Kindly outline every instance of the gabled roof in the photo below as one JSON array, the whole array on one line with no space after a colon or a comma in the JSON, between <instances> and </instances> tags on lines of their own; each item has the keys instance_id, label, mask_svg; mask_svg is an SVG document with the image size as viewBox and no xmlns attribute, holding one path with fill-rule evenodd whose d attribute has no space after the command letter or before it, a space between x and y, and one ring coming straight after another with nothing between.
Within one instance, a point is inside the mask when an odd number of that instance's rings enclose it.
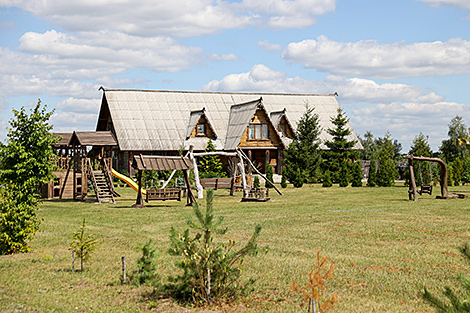
<instances>
[{"instance_id":1,"label":"gabled roof","mask_svg":"<svg viewBox=\"0 0 470 313\"><path fill-rule=\"evenodd\" d=\"M206 116L205 112L205 108L202 108L202 110L199 110L190 112L190 117L186 133L186 141L190 136L192 132L202 117L205 117L206 121L208 125L214 133L217 138L217 134L212 126L212 123L211 123L209 118Z\"/></svg>"},{"instance_id":2,"label":"gabled roof","mask_svg":"<svg viewBox=\"0 0 470 313\"><path fill-rule=\"evenodd\" d=\"M108 118L109 116L120 149L124 151L158 151L177 150L184 146L188 148L188 142L194 138L186 139L187 130L191 112L205 108L205 114L224 149L234 146L235 135L226 133L234 127L228 127L232 106L256 101L262 97L264 110L269 113L280 111L286 108L286 116L291 123L294 131L299 120L306 110L306 106L315 107L315 111L319 116L320 127L324 130L333 127L330 118L336 115L339 106L334 94L292 94L258 93L202 92L147 90L111 89L101 88L104 92L96 130L108 130ZM331 138L327 131L322 131L319 138L323 141ZM357 140L354 131L350 138ZM355 148L362 148L359 142ZM322 144L321 148L325 148Z\"/></svg>"},{"instance_id":3,"label":"gabled roof","mask_svg":"<svg viewBox=\"0 0 470 313\"><path fill-rule=\"evenodd\" d=\"M118 144L114 138L113 134L109 131L75 131L70 138L69 145L76 143L83 146L115 146Z\"/></svg>"},{"instance_id":4,"label":"gabled roof","mask_svg":"<svg viewBox=\"0 0 470 313\"><path fill-rule=\"evenodd\" d=\"M53 147L59 147L68 146L73 133L54 133L52 134L56 137L60 137L61 138L60 141L54 144Z\"/></svg>"},{"instance_id":5,"label":"gabled roof","mask_svg":"<svg viewBox=\"0 0 470 313\"><path fill-rule=\"evenodd\" d=\"M191 169L194 167L192 163L188 157L176 156L164 156L142 155L135 155L133 160L132 167L139 170L186 170Z\"/></svg>"},{"instance_id":6,"label":"gabled roof","mask_svg":"<svg viewBox=\"0 0 470 313\"><path fill-rule=\"evenodd\" d=\"M231 106L230 111L224 150L234 150L240 142L243 135L250 120L255 113L257 108L261 103L261 98L256 100L245 103L233 105Z\"/></svg>"},{"instance_id":7,"label":"gabled roof","mask_svg":"<svg viewBox=\"0 0 470 313\"><path fill-rule=\"evenodd\" d=\"M270 117L273 124L276 129L279 125L283 117L286 119L287 123L291 128L292 129L294 129L287 116L286 112L286 108L283 109L283 110L270 113Z\"/></svg>"}]
</instances>

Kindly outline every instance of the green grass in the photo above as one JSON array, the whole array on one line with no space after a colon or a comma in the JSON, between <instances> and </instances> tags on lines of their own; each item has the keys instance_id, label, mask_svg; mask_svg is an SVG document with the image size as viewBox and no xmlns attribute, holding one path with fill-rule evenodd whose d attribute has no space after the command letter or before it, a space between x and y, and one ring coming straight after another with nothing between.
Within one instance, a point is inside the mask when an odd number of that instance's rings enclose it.
<instances>
[{"instance_id":1,"label":"green grass","mask_svg":"<svg viewBox=\"0 0 470 313\"><path fill-rule=\"evenodd\" d=\"M241 193L231 198L226 190L218 190L214 201L215 215L225 217L225 226L230 227L223 240L233 239L241 244L249 239L257 222L263 225L259 244L269 246L269 252L244 261L243 279L254 277L256 281L253 291L246 297L229 306L211 309L227 312L299 312L300 298L290 291L290 282L305 284L308 271L312 270L316 251L321 250L335 265L335 277L328 284L329 291L337 294L340 301L336 306L338 312L433 312L419 297L425 285L436 294L445 286L458 286L455 279L458 272L470 274L470 266L459 256L458 249L464 242L470 242L470 200L437 200L427 195L422 196L418 202L408 201L407 188L400 186L385 188L323 188L319 185L304 185L302 189L283 188L284 196L279 196L272 190L270 203L240 203ZM158 266L161 282L165 283L168 276L176 274L175 259L166 253L169 246L169 230L172 226L181 231L186 228L186 220L192 216L192 212L183 201L150 202L145 209L132 209L136 194L129 188L120 188L123 198L118 198L116 205L85 203L69 201L45 201L40 206L41 230L30 243L33 249L30 253L0 257L0 312L135 312L140 311L187 312L176 303L170 304L168 300L150 296L153 288L148 286L138 287L120 284L121 268L121 256L126 256L128 269L133 270L140 251L135 247L153 239L158 251ZM77 230L85 217L90 231L102 242L83 272L71 272L71 254L69 247L72 232ZM450 187L450 191L470 194L470 187ZM203 311L193 307L194 312Z\"/></svg>"}]
</instances>

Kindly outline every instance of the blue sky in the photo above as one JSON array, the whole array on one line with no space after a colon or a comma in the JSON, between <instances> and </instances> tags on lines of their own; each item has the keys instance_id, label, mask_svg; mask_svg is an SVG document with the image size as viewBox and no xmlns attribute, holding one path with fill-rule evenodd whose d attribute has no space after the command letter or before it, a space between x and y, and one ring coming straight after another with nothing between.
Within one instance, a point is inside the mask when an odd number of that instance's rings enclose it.
<instances>
[{"instance_id":1,"label":"blue sky","mask_svg":"<svg viewBox=\"0 0 470 313\"><path fill-rule=\"evenodd\" d=\"M362 0L241 0L237 1L185 0L161 1L135 0L0 0L0 140L4 140L12 109L35 104L38 98L55 112L52 119L55 131L94 130L101 97L98 87L147 89L321 93L339 93L337 99L347 114L356 133L362 136L368 129L377 137L382 137L388 131L403 144L403 152L407 152L414 137L421 132L428 136L432 148L435 152L446 137L450 120L459 114L470 127L469 105L470 73L470 0L404 0L384 1Z\"/></svg>"}]
</instances>

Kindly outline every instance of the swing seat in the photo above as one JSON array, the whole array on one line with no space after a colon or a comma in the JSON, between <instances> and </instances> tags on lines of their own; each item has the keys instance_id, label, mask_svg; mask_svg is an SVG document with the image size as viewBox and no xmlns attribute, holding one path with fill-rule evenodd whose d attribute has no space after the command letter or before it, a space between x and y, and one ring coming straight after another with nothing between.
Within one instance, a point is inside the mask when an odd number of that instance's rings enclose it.
<instances>
[{"instance_id":1,"label":"swing seat","mask_svg":"<svg viewBox=\"0 0 470 313\"><path fill-rule=\"evenodd\" d=\"M432 195L432 187L434 186L430 185L422 185L420 190L416 191L420 194L418 195L422 195L424 193L428 193L426 194Z\"/></svg>"}]
</instances>

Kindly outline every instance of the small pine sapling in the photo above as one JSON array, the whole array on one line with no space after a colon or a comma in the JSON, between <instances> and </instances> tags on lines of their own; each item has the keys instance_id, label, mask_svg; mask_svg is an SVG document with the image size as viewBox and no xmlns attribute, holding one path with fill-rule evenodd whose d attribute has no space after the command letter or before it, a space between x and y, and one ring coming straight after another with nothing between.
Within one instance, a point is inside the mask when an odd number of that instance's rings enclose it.
<instances>
[{"instance_id":1,"label":"small pine sapling","mask_svg":"<svg viewBox=\"0 0 470 313\"><path fill-rule=\"evenodd\" d=\"M79 229L79 230L73 233L71 238L75 239L71 242L70 241L70 246L75 256L77 256L80 260L80 271L84 271L84 265L83 267L84 262L90 259L92 253L97 249L99 245L99 241L95 237L93 234L87 234L86 222L84 218L82 224Z\"/></svg>"},{"instance_id":2,"label":"small pine sapling","mask_svg":"<svg viewBox=\"0 0 470 313\"><path fill-rule=\"evenodd\" d=\"M355 162L353 166L353 174L351 187L362 187L362 170L361 166L359 162Z\"/></svg>"},{"instance_id":3,"label":"small pine sapling","mask_svg":"<svg viewBox=\"0 0 470 313\"><path fill-rule=\"evenodd\" d=\"M256 242L261 230L261 225L257 225L249 241L239 250L234 250L235 241L229 240L228 244L223 244L215 240L214 235L223 235L227 232L227 228L221 226L224 217L215 218L213 212L214 191L210 187L207 191L206 210L202 212L198 203L193 203L193 210L196 217L196 222L191 219L187 222L190 228L181 233L177 233L175 229L171 227L170 234L171 246L169 250L170 255L183 257L176 265L184 271L183 275L171 279L179 284L177 288L183 297L191 297L197 303L209 303L222 298L232 297L236 295L236 291L244 288L236 283L241 275L240 266L247 255L256 254L259 250ZM191 236L190 229L197 231L195 235Z\"/></svg>"},{"instance_id":4,"label":"small pine sapling","mask_svg":"<svg viewBox=\"0 0 470 313\"><path fill-rule=\"evenodd\" d=\"M446 287L442 292L444 296L448 299L448 301L444 301L431 294L425 287L422 295L423 299L433 306L437 310L436 313L449 313L470 312L470 299L468 299L468 294L470 293L470 278L463 274L459 274L458 277L464 289L467 296L467 299L461 299L461 293L457 293L450 288L451 287ZM463 257L468 261L470 261L470 249L467 243L459 249Z\"/></svg>"},{"instance_id":5,"label":"small pine sapling","mask_svg":"<svg viewBox=\"0 0 470 313\"><path fill-rule=\"evenodd\" d=\"M157 276L156 269L157 267L155 263L155 258L157 253L156 249L152 245L152 240L149 240L146 244L141 247L142 252L142 256L138 259L137 264L137 268L131 275L134 281L137 286L150 283L153 283Z\"/></svg>"},{"instance_id":6,"label":"small pine sapling","mask_svg":"<svg viewBox=\"0 0 470 313\"><path fill-rule=\"evenodd\" d=\"M285 176L286 175L282 175L281 182L281 187L283 188L287 188L287 180Z\"/></svg>"},{"instance_id":7,"label":"small pine sapling","mask_svg":"<svg viewBox=\"0 0 470 313\"><path fill-rule=\"evenodd\" d=\"M273 182L273 170L272 166L268 164L266 170L266 178L269 179L265 181L265 187L268 188L272 188L274 187L269 181Z\"/></svg>"},{"instance_id":8,"label":"small pine sapling","mask_svg":"<svg viewBox=\"0 0 470 313\"><path fill-rule=\"evenodd\" d=\"M258 188L260 187L260 183L259 178L258 176L254 176L253 182L253 186L254 188Z\"/></svg>"},{"instance_id":9,"label":"small pine sapling","mask_svg":"<svg viewBox=\"0 0 470 313\"><path fill-rule=\"evenodd\" d=\"M332 182L330 172L329 170L326 170L324 174L323 181L323 182L322 186L325 187L332 187Z\"/></svg>"},{"instance_id":10,"label":"small pine sapling","mask_svg":"<svg viewBox=\"0 0 470 313\"><path fill-rule=\"evenodd\" d=\"M304 301L308 302L308 312L318 312L325 313L334 310L334 304L339 301L337 295L333 294L330 299L325 299L324 293L327 290L325 285L327 280L333 278L334 267L331 263L328 267L328 258L321 256L321 251L318 251L316 262L312 271L308 272L308 281L305 287L301 287L294 282L291 283L291 289L293 292L301 295ZM301 302L301 306L305 305Z\"/></svg>"}]
</instances>

